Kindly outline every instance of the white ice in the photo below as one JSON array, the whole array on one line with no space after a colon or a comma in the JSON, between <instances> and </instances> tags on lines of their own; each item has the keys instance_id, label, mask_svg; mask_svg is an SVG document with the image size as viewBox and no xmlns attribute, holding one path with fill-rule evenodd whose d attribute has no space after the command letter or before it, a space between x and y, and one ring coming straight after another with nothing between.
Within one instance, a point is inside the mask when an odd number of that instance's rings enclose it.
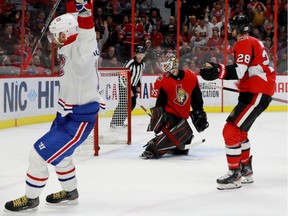
<instances>
[{"instance_id":1,"label":"white ice","mask_svg":"<svg viewBox=\"0 0 288 216\"><path fill-rule=\"evenodd\" d=\"M251 152L253 154L254 184L246 185L239 189L220 191L216 189L216 179L227 172L227 168L222 133L222 129L228 113L208 113L210 127L202 133L196 133L194 128L194 142L205 138L206 142L191 149L188 156L166 156L158 160L145 160L138 158L143 150L143 145L154 135L145 131L149 120L147 116L133 117L133 136L132 145L117 145L112 148L108 145L101 146L100 156L79 156L75 157L78 181L78 190L80 194L78 205L67 207L52 207L45 204L46 195L60 190L60 186L56 178L53 167L49 167L50 171L50 178L40 197L40 203L37 213L23 213L17 215L39 215L84 216L88 215L99 216L248 216L287 216L287 112L264 112L256 121L250 130ZM23 196L25 189L25 176L28 163L28 153L33 143L50 128L50 123L38 124L0 130L1 161L0 178L0 215L10 215L3 211L5 202Z\"/></svg>"}]
</instances>

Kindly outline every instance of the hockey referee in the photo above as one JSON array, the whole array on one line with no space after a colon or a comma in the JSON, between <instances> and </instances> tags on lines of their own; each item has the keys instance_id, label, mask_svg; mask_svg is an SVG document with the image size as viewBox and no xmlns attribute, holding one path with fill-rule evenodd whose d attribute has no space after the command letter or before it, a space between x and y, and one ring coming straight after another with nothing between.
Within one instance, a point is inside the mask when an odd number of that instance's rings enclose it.
<instances>
[{"instance_id":1,"label":"hockey referee","mask_svg":"<svg viewBox=\"0 0 288 216\"><path fill-rule=\"evenodd\" d=\"M145 63L143 59L145 56L145 54L143 46L137 46L135 49L135 57L130 59L125 63L123 67L125 68L129 68L131 72L131 111L135 108L136 104L137 97L140 92L141 88L141 77L143 72L145 68ZM119 99L119 103L116 108L111 120L110 125L111 128L114 128L118 126L124 126L124 122L126 119L128 114L127 105L128 102L126 97L120 97ZM119 95L124 95L127 90L127 81L125 77L120 76L119 79Z\"/></svg>"}]
</instances>

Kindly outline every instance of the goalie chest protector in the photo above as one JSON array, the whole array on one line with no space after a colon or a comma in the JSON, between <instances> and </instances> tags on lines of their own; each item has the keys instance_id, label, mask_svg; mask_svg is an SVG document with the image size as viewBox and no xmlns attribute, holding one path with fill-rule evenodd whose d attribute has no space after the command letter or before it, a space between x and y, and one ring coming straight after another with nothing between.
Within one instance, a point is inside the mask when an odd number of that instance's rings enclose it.
<instances>
[{"instance_id":1,"label":"goalie chest protector","mask_svg":"<svg viewBox=\"0 0 288 216\"><path fill-rule=\"evenodd\" d=\"M161 87L165 92L167 96L167 103L165 107L165 111L169 113L171 113L182 119L183 118L187 119L189 116L190 109L192 97L191 96L194 89L198 84L198 80L196 75L190 70L184 70L184 77L181 79L176 79L171 76L167 77L165 76L161 76L163 77L157 79L154 86L155 87L155 91L160 92Z\"/></svg>"}]
</instances>

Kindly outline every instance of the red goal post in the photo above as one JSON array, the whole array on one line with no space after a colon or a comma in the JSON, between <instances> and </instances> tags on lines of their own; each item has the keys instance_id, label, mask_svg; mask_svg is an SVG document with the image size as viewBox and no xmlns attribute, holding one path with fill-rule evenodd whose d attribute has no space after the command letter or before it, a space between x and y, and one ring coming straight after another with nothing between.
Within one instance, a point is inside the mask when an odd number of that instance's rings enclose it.
<instances>
[{"instance_id":1,"label":"red goal post","mask_svg":"<svg viewBox=\"0 0 288 216\"><path fill-rule=\"evenodd\" d=\"M124 144L131 144L131 85L128 85L124 88L120 88L123 86L120 80L124 78L127 83L131 83L131 74L129 68L99 68L98 73L100 74L99 81L100 79L99 93L103 98L106 104L106 109L99 111L94 129L81 146L76 150L76 154L81 155L90 155L99 156L99 150L101 151L101 145L107 144L111 145ZM121 119L117 122L122 122L123 119L125 119L124 125L111 125L114 127L110 127L111 120L113 115L114 120ZM117 108L117 114L114 115L116 108L121 102L121 109Z\"/></svg>"}]
</instances>

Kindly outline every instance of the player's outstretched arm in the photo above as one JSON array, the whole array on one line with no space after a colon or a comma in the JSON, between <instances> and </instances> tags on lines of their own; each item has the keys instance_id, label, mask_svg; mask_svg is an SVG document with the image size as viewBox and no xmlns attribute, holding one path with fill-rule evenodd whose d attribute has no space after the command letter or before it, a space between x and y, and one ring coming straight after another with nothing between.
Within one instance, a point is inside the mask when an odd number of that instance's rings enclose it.
<instances>
[{"instance_id":1,"label":"player's outstretched arm","mask_svg":"<svg viewBox=\"0 0 288 216\"><path fill-rule=\"evenodd\" d=\"M85 1L81 0L75 0L76 10L79 12L78 17L78 27L77 46L74 48L78 50L74 52L73 59L71 59L75 62L80 62L84 64L88 61L90 61L94 54L94 56L95 56L99 54L97 47L96 32L95 34L94 26L94 22L91 10L92 7L90 1L86 0ZM78 60L81 59L81 61Z\"/></svg>"},{"instance_id":2,"label":"player's outstretched arm","mask_svg":"<svg viewBox=\"0 0 288 216\"><path fill-rule=\"evenodd\" d=\"M219 79L232 80L239 79L236 71L237 65L237 64L230 65L226 66L222 64L217 64L210 62L206 62L204 67L200 69L200 76L205 80L211 81L216 79L219 78Z\"/></svg>"}]
</instances>

